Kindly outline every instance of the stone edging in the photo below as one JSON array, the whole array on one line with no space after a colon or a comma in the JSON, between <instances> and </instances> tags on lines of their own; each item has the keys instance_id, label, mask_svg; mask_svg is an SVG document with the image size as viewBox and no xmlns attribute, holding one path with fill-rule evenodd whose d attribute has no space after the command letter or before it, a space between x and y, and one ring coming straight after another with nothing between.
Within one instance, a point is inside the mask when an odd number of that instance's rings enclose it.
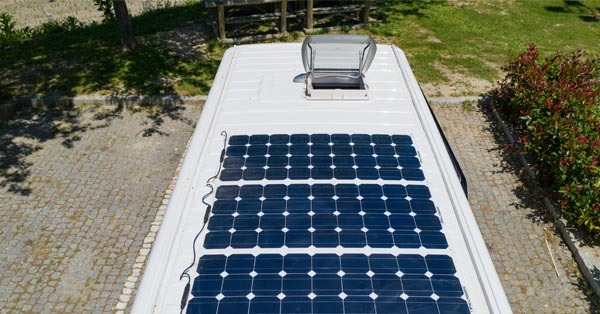
<instances>
[{"instance_id":1,"label":"stone edging","mask_svg":"<svg viewBox=\"0 0 600 314\"><path fill-rule=\"evenodd\" d=\"M143 273L145 265L158 231L160 227L170 200L186 154L188 150L192 137L190 136L187 143L173 176L165 192L165 194L161 204L151 225L150 230L143 241L142 247L139 251L135 259L131 272L123 286L118 302L114 308L116 314L124 314L134 295L135 289Z\"/></svg>"},{"instance_id":2,"label":"stone edging","mask_svg":"<svg viewBox=\"0 0 600 314\"><path fill-rule=\"evenodd\" d=\"M568 227L567 222L561 215L558 209L553 206L549 198L544 195L543 202L547 211L552 217L556 226L560 233L561 237L573 255L583 276L596 297L596 301L600 301L600 262L590 250L594 250L582 243L581 238L576 229ZM517 144L514 136L512 132L507 126L496 109L491 98L487 97L461 97L457 98L434 98L430 99L430 105L459 105L467 101L479 102L486 106L492 113L495 120L501 127L504 134L511 144ZM519 162L525 171L529 180L535 185L537 185L535 175L525 158L521 153L517 157Z\"/></svg>"}]
</instances>

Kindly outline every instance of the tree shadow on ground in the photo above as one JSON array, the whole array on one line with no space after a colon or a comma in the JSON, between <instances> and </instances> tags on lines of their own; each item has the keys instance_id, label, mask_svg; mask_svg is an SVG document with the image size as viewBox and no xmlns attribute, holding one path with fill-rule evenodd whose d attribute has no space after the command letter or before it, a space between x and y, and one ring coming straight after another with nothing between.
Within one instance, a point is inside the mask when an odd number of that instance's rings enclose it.
<instances>
[{"instance_id":1,"label":"tree shadow on ground","mask_svg":"<svg viewBox=\"0 0 600 314\"><path fill-rule=\"evenodd\" d=\"M449 2L446 0L421 0L417 1L411 0L380 0L375 2L377 9L375 13L378 20L384 21L391 16L415 16L421 18L430 18L425 12L427 8L436 5L445 5Z\"/></svg>"},{"instance_id":2,"label":"tree shadow on ground","mask_svg":"<svg viewBox=\"0 0 600 314\"><path fill-rule=\"evenodd\" d=\"M207 12L197 4L191 4L147 12L131 19L139 44L136 50L125 52L121 51L117 28L114 23L93 23L54 33L35 34L32 38L0 49L0 102L17 97L28 95L51 94L69 96L79 94L100 93L105 94L142 94L149 95L172 94L202 94L208 92L210 82L218 67L220 57L218 53L209 56L209 50L202 50L195 47L183 47L187 54L183 54L160 41L149 41L144 39L152 34L171 31L186 25L203 24ZM175 40L180 43L205 41L212 36L204 27L195 27L195 33L187 32Z\"/></svg>"},{"instance_id":3,"label":"tree shadow on ground","mask_svg":"<svg viewBox=\"0 0 600 314\"><path fill-rule=\"evenodd\" d=\"M110 127L113 121L123 118L124 107L122 103L116 104L113 108L105 107L86 109L78 108L71 103L62 102L59 106L46 106L42 109L23 111L19 113L12 119L0 123L0 190L4 190L10 193L26 196L32 194L32 186L29 180L32 164L29 157L33 154L42 150L45 142L52 140L59 140L61 145L68 149L74 148L85 132L103 128ZM170 136L169 132L165 130L162 126L166 119L181 121L191 126L195 122L187 118L183 114L186 109L181 99L172 102L137 109L138 114L145 114L142 136Z\"/></svg>"},{"instance_id":4,"label":"tree shadow on ground","mask_svg":"<svg viewBox=\"0 0 600 314\"><path fill-rule=\"evenodd\" d=\"M105 95L153 95L202 94L207 93L220 62L219 47L214 45L210 35L202 24L207 13L197 3L151 11L131 19L139 42L137 49L127 52L121 51L116 25L109 23L87 25L56 33L38 34L29 40L9 47L0 47L0 129L0 189L22 195L28 195L32 192L29 180L32 165L28 157L42 149L43 143L49 140L60 139L61 145L67 148L74 148L83 133L97 128L110 126L111 122L122 117L122 113L127 104L116 103L113 110L97 109L91 122L82 118L82 110L69 101L35 104L18 101L17 112L11 117L6 116L5 104L29 95L48 95L71 96L80 94L97 93ZM180 120L191 125L192 121L185 120L183 113L185 107L181 98L175 97L173 101L139 107L146 115L143 136L170 136L162 127L166 119ZM183 25L191 29L182 32L174 31ZM168 34L166 38L152 35L162 32Z\"/></svg>"},{"instance_id":5,"label":"tree shadow on ground","mask_svg":"<svg viewBox=\"0 0 600 314\"><path fill-rule=\"evenodd\" d=\"M550 12L559 13L573 14L578 16L582 21L587 22L600 22L600 7L589 6L582 2L577 0L564 0L564 6L545 6L544 8Z\"/></svg>"}]
</instances>

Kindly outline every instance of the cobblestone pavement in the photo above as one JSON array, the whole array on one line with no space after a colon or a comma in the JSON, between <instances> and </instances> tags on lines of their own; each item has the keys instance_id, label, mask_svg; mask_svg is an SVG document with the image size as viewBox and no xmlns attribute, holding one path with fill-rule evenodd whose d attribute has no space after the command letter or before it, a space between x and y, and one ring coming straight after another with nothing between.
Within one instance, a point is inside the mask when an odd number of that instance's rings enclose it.
<instances>
[{"instance_id":1,"label":"cobblestone pavement","mask_svg":"<svg viewBox=\"0 0 600 314\"><path fill-rule=\"evenodd\" d=\"M200 113L197 107L183 106L152 113L103 113L87 111L79 114L31 116L15 120L0 130L0 274L0 313L108 313L113 311L145 237L156 214L175 169Z\"/></svg>"},{"instance_id":2,"label":"cobblestone pavement","mask_svg":"<svg viewBox=\"0 0 600 314\"><path fill-rule=\"evenodd\" d=\"M595 311L580 286L581 276L568 248L563 244L560 236L552 232L552 224L544 223L539 214L542 208L529 201L518 177L507 162L511 157L504 159L502 153L502 140L496 140L494 128L479 108L459 105L441 105L432 107L467 178L470 203L508 298L515 313L586 313ZM548 245L556 262L557 268L554 268Z\"/></svg>"}]
</instances>

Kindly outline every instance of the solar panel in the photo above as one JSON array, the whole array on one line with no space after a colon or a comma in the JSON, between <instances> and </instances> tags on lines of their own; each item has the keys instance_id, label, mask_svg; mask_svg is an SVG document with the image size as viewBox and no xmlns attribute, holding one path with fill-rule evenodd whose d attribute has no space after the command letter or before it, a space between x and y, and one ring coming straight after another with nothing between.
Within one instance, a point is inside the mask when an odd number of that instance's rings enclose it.
<instances>
[{"instance_id":1,"label":"solar panel","mask_svg":"<svg viewBox=\"0 0 600 314\"><path fill-rule=\"evenodd\" d=\"M217 189L215 201L204 244L204 248L213 249L230 247L235 248L251 248L257 246L263 248L277 248L282 247L299 248L304 247L331 248L335 247L354 248L369 246L375 248L414 248L445 249L447 244L435 206L430 199L431 195L427 187L422 185L366 184L290 184L263 185L222 186Z\"/></svg>"},{"instance_id":2,"label":"solar panel","mask_svg":"<svg viewBox=\"0 0 600 314\"><path fill-rule=\"evenodd\" d=\"M203 242L204 254L200 258L186 313L469 313L469 308L452 259L433 250L449 248L440 219L428 187L419 182L425 179L410 136L375 134L259 134L231 136L228 141L220 179L224 183L217 188L210 218ZM284 185L274 181L287 179ZM322 180L313 183L307 179Z\"/></svg>"},{"instance_id":3,"label":"solar panel","mask_svg":"<svg viewBox=\"0 0 600 314\"><path fill-rule=\"evenodd\" d=\"M193 299L188 303L188 313L463 313L470 313L459 279L455 275L456 271L452 259L444 255L428 255L424 256L412 254L395 256L391 254L319 254L315 255L301 254L261 254L256 256L247 254L228 255L206 255L201 258L192 290Z\"/></svg>"},{"instance_id":4,"label":"solar panel","mask_svg":"<svg viewBox=\"0 0 600 314\"><path fill-rule=\"evenodd\" d=\"M404 180L423 181L424 175L420 168L420 163L410 137L406 135L362 134L290 134L276 134L272 135L234 135L229 140L220 180L224 181L253 180L277 180L290 179L294 180L315 179L365 179Z\"/></svg>"}]
</instances>

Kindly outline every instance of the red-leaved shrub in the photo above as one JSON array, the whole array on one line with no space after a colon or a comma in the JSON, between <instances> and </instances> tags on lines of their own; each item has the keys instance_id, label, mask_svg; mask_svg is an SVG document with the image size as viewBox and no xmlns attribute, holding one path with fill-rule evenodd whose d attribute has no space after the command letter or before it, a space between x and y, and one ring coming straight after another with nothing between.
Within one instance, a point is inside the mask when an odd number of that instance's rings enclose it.
<instances>
[{"instance_id":1,"label":"red-leaved shrub","mask_svg":"<svg viewBox=\"0 0 600 314\"><path fill-rule=\"evenodd\" d=\"M567 55L558 53L551 57L541 60L536 46L532 44L526 51L518 54L504 69L507 73L506 77L498 83L495 92L499 101L498 109L507 121L511 124L521 143L525 154L530 157L537 177L545 187L551 190L561 206L562 211L569 220L595 233L600 235L600 58L591 56L582 50Z\"/></svg>"}]
</instances>

